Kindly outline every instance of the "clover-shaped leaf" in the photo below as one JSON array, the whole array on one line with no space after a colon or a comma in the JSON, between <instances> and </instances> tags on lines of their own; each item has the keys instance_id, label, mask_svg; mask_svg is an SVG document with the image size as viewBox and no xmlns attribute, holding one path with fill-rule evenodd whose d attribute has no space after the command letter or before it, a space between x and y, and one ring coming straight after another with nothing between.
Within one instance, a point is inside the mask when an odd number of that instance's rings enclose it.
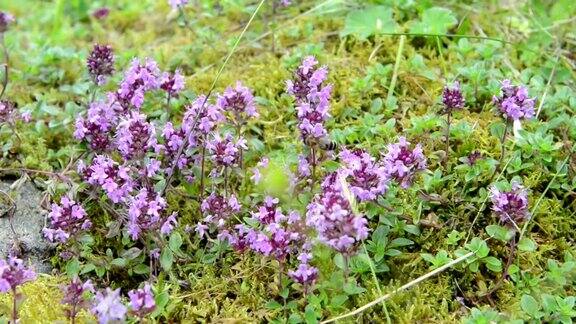
<instances>
[{"instance_id":1,"label":"clover-shaped leaf","mask_svg":"<svg viewBox=\"0 0 576 324\"><path fill-rule=\"evenodd\" d=\"M423 12L422 16L422 20L417 22L413 23L410 29L410 33L427 34L446 34L449 29L457 24L457 20L451 10L444 8L438 7L434 7L428 9Z\"/></svg>"},{"instance_id":2,"label":"clover-shaped leaf","mask_svg":"<svg viewBox=\"0 0 576 324\"><path fill-rule=\"evenodd\" d=\"M392 9L384 6L373 6L365 9L352 11L347 15L344 28L341 36L354 35L361 39L365 39L370 36L385 33L392 33L396 32L398 26L392 16Z\"/></svg>"}]
</instances>

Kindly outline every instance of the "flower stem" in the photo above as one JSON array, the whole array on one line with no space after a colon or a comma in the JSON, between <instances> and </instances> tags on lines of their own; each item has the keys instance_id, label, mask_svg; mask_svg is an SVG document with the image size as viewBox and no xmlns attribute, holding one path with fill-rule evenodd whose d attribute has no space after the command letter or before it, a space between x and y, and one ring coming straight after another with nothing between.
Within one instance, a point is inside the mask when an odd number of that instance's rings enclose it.
<instances>
[{"instance_id":1,"label":"flower stem","mask_svg":"<svg viewBox=\"0 0 576 324\"><path fill-rule=\"evenodd\" d=\"M445 154L446 152L445 159L445 165L447 168L450 152L450 138L451 118L451 114L452 112L450 108L449 110L448 108L446 124L447 122L446 128L445 139L446 147Z\"/></svg>"},{"instance_id":2,"label":"flower stem","mask_svg":"<svg viewBox=\"0 0 576 324\"><path fill-rule=\"evenodd\" d=\"M203 142L202 147L201 166L200 186L200 192L199 197L200 195L200 200L202 200L204 192L204 185L205 161L206 145L204 141Z\"/></svg>"},{"instance_id":3,"label":"flower stem","mask_svg":"<svg viewBox=\"0 0 576 324\"><path fill-rule=\"evenodd\" d=\"M14 288L12 289L13 297L13 302L12 319L12 323L16 324L18 322L17 305L17 293L16 288Z\"/></svg>"},{"instance_id":4,"label":"flower stem","mask_svg":"<svg viewBox=\"0 0 576 324\"><path fill-rule=\"evenodd\" d=\"M0 100L3 97L7 87L9 80L9 76L8 78L9 72L9 54L7 48L5 44L4 34L0 32L0 45L2 48L4 56L4 62L5 60L4 67L4 73L3 87L1 92L0 93Z\"/></svg>"},{"instance_id":5,"label":"flower stem","mask_svg":"<svg viewBox=\"0 0 576 324\"><path fill-rule=\"evenodd\" d=\"M505 142L509 128L509 124L507 121L506 124L501 141L501 155L500 157L498 166L500 167L501 163L502 164L505 154L506 150L505 146Z\"/></svg>"}]
</instances>

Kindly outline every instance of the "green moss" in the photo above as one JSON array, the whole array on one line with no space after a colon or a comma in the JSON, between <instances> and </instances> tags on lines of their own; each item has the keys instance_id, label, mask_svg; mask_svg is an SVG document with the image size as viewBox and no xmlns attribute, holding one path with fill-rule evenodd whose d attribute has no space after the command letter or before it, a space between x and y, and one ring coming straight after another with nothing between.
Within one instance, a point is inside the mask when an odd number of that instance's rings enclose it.
<instances>
[{"instance_id":1,"label":"green moss","mask_svg":"<svg viewBox=\"0 0 576 324\"><path fill-rule=\"evenodd\" d=\"M18 309L18 316L22 323L46 323L67 322L64 311L65 307L59 303L63 296L59 286L65 284L65 279L61 277L39 275L37 280L28 283L18 288L18 292L23 293L24 298ZM0 294L0 317L3 316L7 318L11 317L12 307L12 294ZM93 317L82 310L77 318L77 323L85 323L93 321Z\"/></svg>"}]
</instances>

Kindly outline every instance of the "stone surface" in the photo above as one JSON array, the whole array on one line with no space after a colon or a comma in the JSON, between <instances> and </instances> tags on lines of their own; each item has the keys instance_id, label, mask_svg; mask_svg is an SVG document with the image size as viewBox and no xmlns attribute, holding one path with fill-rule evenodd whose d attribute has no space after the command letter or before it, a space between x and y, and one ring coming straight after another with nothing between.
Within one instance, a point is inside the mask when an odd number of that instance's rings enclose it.
<instances>
[{"instance_id":1,"label":"stone surface","mask_svg":"<svg viewBox=\"0 0 576 324\"><path fill-rule=\"evenodd\" d=\"M35 271L47 273L52 269L48 260L53 249L50 243L43 238L41 231L45 224L46 214L41 208L42 192L35 188L33 184L27 181L17 189L13 190L9 186L14 182L6 181L0 181L0 190L10 195L16 204L16 211L13 215L12 224L17 235L22 258L33 267ZM0 194L0 257L5 258L13 247L16 240L10 225L10 220L6 212L11 206L9 202L3 194Z\"/></svg>"}]
</instances>

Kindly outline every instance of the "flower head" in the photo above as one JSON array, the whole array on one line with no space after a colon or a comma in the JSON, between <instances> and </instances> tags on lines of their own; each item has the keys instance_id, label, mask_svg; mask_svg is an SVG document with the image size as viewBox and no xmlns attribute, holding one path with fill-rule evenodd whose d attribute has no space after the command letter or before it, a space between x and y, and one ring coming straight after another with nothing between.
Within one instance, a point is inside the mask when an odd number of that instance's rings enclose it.
<instances>
[{"instance_id":1,"label":"flower head","mask_svg":"<svg viewBox=\"0 0 576 324\"><path fill-rule=\"evenodd\" d=\"M14 16L6 12L0 11L0 33L3 33L8 30L9 25L15 21Z\"/></svg>"},{"instance_id":2,"label":"flower head","mask_svg":"<svg viewBox=\"0 0 576 324\"><path fill-rule=\"evenodd\" d=\"M228 87L223 94L218 96L217 103L218 107L223 111L230 112L234 117L234 121L240 124L248 118L251 117L258 117L254 100L254 98L250 89L242 85L242 84L239 80L234 87Z\"/></svg>"},{"instance_id":3,"label":"flower head","mask_svg":"<svg viewBox=\"0 0 576 324\"><path fill-rule=\"evenodd\" d=\"M347 180L350 186L352 193L361 201L367 201L375 199L386 192L388 185L388 176L384 167L376 163L374 158L364 150L357 149L352 151L344 150L340 153L340 157L344 165L340 172Z\"/></svg>"},{"instance_id":4,"label":"flower head","mask_svg":"<svg viewBox=\"0 0 576 324\"><path fill-rule=\"evenodd\" d=\"M318 239L322 242L341 253L350 255L356 252L357 244L368 236L367 220L363 216L357 215L353 212L349 200L345 196L341 186L337 180L332 182L332 181L324 181L323 188L323 192L315 197L313 201L307 206L306 220L306 224L315 229L318 234ZM335 174L328 175L328 179L333 179L339 176Z\"/></svg>"},{"instance_id":5,"label":"flower head","mask_svg":"<svg viewBox=\"0 0 576 324\"><path fill-rule=\"evenodd\" d=\"M144 287L139 289L132 290L127 293L130 299L130 307L133 314L140 318L142 318L146 315L150 313L154 310L156 306L153 294L150 285L147 283L145 283Z\"/></svg>"},{"instance_id":6,"label":"flower head","mask_svg":"<svg viewBox=\"0 0 576 324\"><path fill-rule=\"evenodd\" d=\"M169 3L171 7L175 10L176 10L188 4L189 0L168 0Z\"/></svg>"},{"instance_id":7,"label":"flower head","mask_svg":"<svg viewBox=\"0 0 576 324\"><path fill-rule=\"evenodd\" d=\"M113 131L117 125L118 117L113 105L108 101L97 101L90 104L88 109L86 118L78 118L75 125L74 137L79 140L83 140L87 142L92 150L100 153L110 150L113 137Z\"/></svg>"},{"instance_id":8,"label":"flower head","mask_svg":"<svg viewBox=\"0 0 576 324\"><path fill-rule=\"evenodd\" d=\"M12 123L17 119L16 108L16 103L8 100L0 100L0 123Z\"/></svg>"},{"instance_id":9,"label":"flower head","mask_svg":"<svg viewBox=\"0 0 576 324\"><path fill-rule=\"evenodd\" d=\"M240 152L242 150L247 150L246 141L241 137L236 140L233 139L231 134L226 134L223 138L219 134L215 134L212 140L208 141L206 147L212 155L214 161L217 165L226 166L231 166L236 164L239 162Z\"/></svg>"},{"instance_id":10,"label":"flower head","mask_svg":"<svg viewBox=\"0 0 576 324\"><path fill-rule=\"evenodd\" d=\"M398 182L403 188L407 188L411 185L413 178L417 172L426 169L426 158L423 154L422 146L418 144L412 149L410 148L410 144L404 137L400 137L397 143L388 144L388 150L383 159L383 165L388 176Z\"/></svg>"},{"instance_id":11,"label":"flower head","mask_svg":"<svg viewBox=\"0 0 576 324\"><path fill-rule=\"evenodd\" d=\"M44 228L43 231L44 236L51 242L59 242L64 243L73 235L82 230L86 230L92 226L91 222L88 218L86 213L82 206L65 196L60 199L60 204L52 204L51 212L49 213L50 223L49 227Z\"/></svg>"},{"instance_id":12,"label":"flower head","mask_svg":"<svg viewBox=\"0 0 576 324\"><path fill-rule=\"evenodd\" d=\"M205 95L199 95L193 102L192 104L186 107L186 111L183 118L182 127L185 133L192 133L193 137L205 136L214 130L218 124L224 121L224 116L220 107L209 103ZM193 122L197 120L196 126ZM197 129L192 129L195 125Z\"/></svg>"},{"instance_id":13,"label":"flower head","mask_svg":"<svg viewBox=\"0 0 576 324\"><path fill-rule=\"evenodd\" d=\"M104 155L96 155L90 166L86 167L82 167L80 171L83 175L84 179L90 184L95 186L99 186L105 191L112 202L117 203L126 198L126 197L134 187L134 182L129 174L130 170L128 167L120 165L109 157Z\"/></svg>"},{"instance_id":14,"label":"flower head","mask_svg":"<svg viewBox=\"0 0 576 324\"><path fill-rule=\"evenodd\" d=\"M158 194L147 188L143 188L136 196L130 198L128 216L128 225L127 223L128 232L134 241L140 236L143 231L147 231L157 229L160 225L162 221L162 213L167 205L165 200Z\"/></svg>"},{"instance_id":15,"label":"flower head","mask_svg":"<svg viewBox=\"0 0 576 324\"><path fill-rule=\"evenodd\" d=\"M103 7L96 9L92 14L93 17L100 20L104 19L109 16L110 10L110 9L106 7Z\"/></svg>"},{"instance_id":16,"label":"flower head","mask_svg":"<svg viewBox=\"0 0 576 324\"><path fill-rule=\"evenodd\" d=\"M442 96L442 102L444 106L444 112L450 112L454 110L461 109L465 106L465 100L461 90L459 82L454 82L453 86L447 86L443 89Z\"/></svg>"},{"instance_id":17,"label":"flower head","mask_svg":"<svg viewBox=\"0 0 576 324\"><path fill-rule=\"evenodd\" d=\"M124 321L127 310L126 306L122 303L120 293L120 289L112 290L110 288L106 288L105 292L97 292L94 301L94 305L91 310L93 314L97 317L99 324L106 324L113 321Z\"/></svg>"},{"instance_id":18,"label":"flower head","mask_svg":"<svg viewBox=\"0 0 576 324\"><path fill-rule=\"evenodd\" d=\"M166 92L172 97L177 97L179 92L183 90L185 86L185 81L179 70L176 70L173 75L167 72L164 72L161 78L160 83L160 88Z\"/></svg>"},{"instance_id":19,"label":"flower head","mask_svg":"<svg viewBox=\"0 0 576 324\"><path fill-rule=\"evenodd\" d=\"M523 186L516 182L513 182L511 190L502 192L494 186L490 187L490 196L492 203L492 210L500 219L504 224L517 224L530 218L530 214L528 208L528 192Z\"/></svg>"},{"instance_id":20,"label":"flower head","mask_svg":"<svg viewBox=\"0 0 576 324\"><path fill-rule=\"evenodd\" d=\"M64 296L61 303L68 306L66 310L66 317L69 319L75 318L80 309L88 306L87 302L84 295L88 292L94 292L94 287L89 279L85 282L83 282L76 276L69 284L62 287L62 291Z\"/></svg>"},{"instance_id":21,"label":"flower head","mask_svg":"<svg viewBox=\"0 0 576 324\"><path fill-rule=\"evenodd\" d=\"M106 83L107 77L111 76L114 72L114 65L115 59L112 47L108 45L95 44L87 60L87 67L90 75L92 79L97 85L102 85Z\"/></svg>"},{"instance_id":22,"label":"flower head","mask_svg":"<svg viewBox=\"0 0 576 324\"><path fill-rule=\"evenodd\" d=\"M313 285L317 279L318 275L318 270L316 267L312 266L307 263L300 263L297 269L289 271L288 274L294 281L302 285L309 286Z\"/></svg>"},{"instance_id":23,"label":"flower head","mask_svg":"<svg viewBox=\"0 0 576 324\"><path fill-rule=\"evenodd\" d=\"M228 219L241 210L241 206L238 201L235 195L230 195L229 199L223 196L215 193L211 193L208 197L204 199L201 205L201 209L204 215L204 222L211 224L215 224L218 228L222 228L226 223Z\"/></svg>"},{"instance_id":24,"label":"flower head","mask_svg":"<svg viewBox=\"0 0 576 324\"><path fill-rule=\"evenodd\" d=\"M23 284L36 278L36 273L32 270L24 266L23 261L18 258L13 256L9 256L7 261L5 260L0 260L0 293L5 293L11 291L15 291L17 287Z\"/></svg>"},{"instance_id":25,"label":"flower head","mask_svg":"<svg viewBox=\"0 0 576 324\"><path fill-rule=\"evenodd\" d=\"M330 117L329 112L329 103L331 96L331 85L323 85L328 72L326 67L315 67L318 63L313 56L307 56L294 74L294 79L286 81L287 92L295 97L296 104L296 108L298 120L298 127L301 133L302 138L306 140L310 137L317 140L327 135L327 132L324 126L324 122Z\"/></svg>"},{"instance_id":26,"label":"flower head","mask_svg":"<svg viewBox=\"0 0 576 324\"><path fill-rule=\"evenodd\" d=\"M528 98L528 89L524 86L513 86L509 80L504 80L501 84L501 88L502 96L493 96L493 102L497 107L502 115L509 121L513 121L523 119L529 119L535 116L534 106L535 104L535 98Z\"/></svg>"},{"instance_id":27,"label":"flower head","mask_svg":"<svg viewBox=\"0 0 576 324\"><path fill-rule=\"evenodd\" d=\"M143 157L143 156L150 148L155 147L156 141L156 132L154 126L150 123L146 121L146 116L137 112L132 112L129 117L120 122L117 129L116 140L118 149L122 155L126 160Z\"/></svg>"},{"instance_id":28,"label":"flower head","mask_svg":"<svg viewBox=\"0 0 576 324\"><path fill-rule=\"evenodd\" d=\"M160 85L160 71L155 61L147 57L143 65L138 59L134 59L126 72L118 90L116 94L116 99L120 105L124 113L132 106L138 109L143 105L145 93L152 90L158 89Z\"/></svg>"}]
</instances>

